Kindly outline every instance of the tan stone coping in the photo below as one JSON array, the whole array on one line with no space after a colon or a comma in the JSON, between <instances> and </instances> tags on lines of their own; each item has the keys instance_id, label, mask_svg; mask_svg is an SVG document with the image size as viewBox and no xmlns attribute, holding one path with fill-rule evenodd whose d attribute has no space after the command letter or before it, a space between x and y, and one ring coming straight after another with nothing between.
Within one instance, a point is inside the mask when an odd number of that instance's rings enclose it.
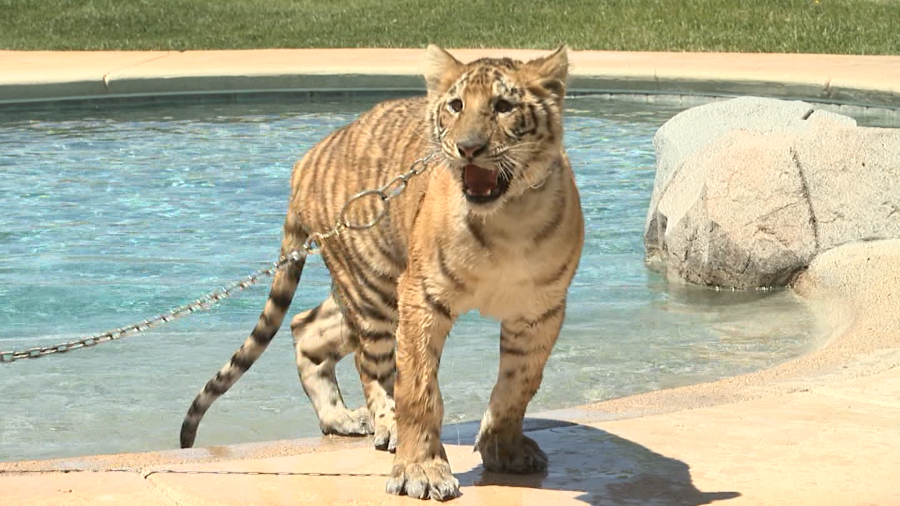
<instances>
[{"instance_id":1,"label":"tan stone coping","mask_svg":"<svg viewBox=\"0 0 900 506\"><path fill-rule=\"evenodd\" d=\"M234 93L268 91L313 91L422 90L421 65L425 49L273 49L169 52L41 52L0 51L0 102L176 94ZM650 93L733 96L745 94L850 104L900 108L900 56L859 56L845 55L694 53L571 51L572 73L569 89L574 92ZM547 52L533 50L469 49L451 51L461 59L506 55L524 60Z\"/></svg>"}]
</instances>

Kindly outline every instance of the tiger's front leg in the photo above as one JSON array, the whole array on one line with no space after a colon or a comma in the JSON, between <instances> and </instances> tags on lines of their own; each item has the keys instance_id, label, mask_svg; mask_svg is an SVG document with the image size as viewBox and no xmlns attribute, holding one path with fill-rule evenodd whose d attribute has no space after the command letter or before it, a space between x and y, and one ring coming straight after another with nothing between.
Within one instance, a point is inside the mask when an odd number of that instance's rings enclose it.
<instances>
[{"instance_id":1,"label":"tiger's front leg","mask_svg":"<svg viewBox=\"0 0 900 506\"><path fill-rule=\"evenodd\" d=\"M395 385L396 419L399 441L391 474L386 486L386 492L398 495L405 494L411 497L443 500L459 496L459 482L452 474L446 453L440 440L443 411L443 403L438 383L438 369L444 344L453 322L453 316L448 306L429 291L425 279L408 272L401 277L399 285L399 324L397 332L397 373Z\"/></svg>"},{"instance_id":2,"label":"tiger's front leg","mask_svg":"<svg viewBox=\"0 0 900 506\"><path fill-rule=\"evenodd\" d=\"M501 327L500 360L498 379L490 397L489 408L483 418L474 448L480 452L485 470L501 472L528 473L546 470L548 463L547 456L533 440L524 435L522 425L527 406L541 384L544 367L560 332L564 316L565 306L564 300L560 305L550 309L533 320L524 319L504 320Z\"/></svg>"}]
</instances>

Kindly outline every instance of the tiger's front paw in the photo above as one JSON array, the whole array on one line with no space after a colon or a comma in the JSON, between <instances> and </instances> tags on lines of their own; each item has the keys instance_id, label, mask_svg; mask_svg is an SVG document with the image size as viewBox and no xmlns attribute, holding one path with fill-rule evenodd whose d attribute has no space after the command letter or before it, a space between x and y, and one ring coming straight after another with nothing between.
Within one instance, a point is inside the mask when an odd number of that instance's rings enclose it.
<instances>
[{"instance_id":1,"label":"tiger's front paw","mask_svg":"<svg viewBox=\"0 0 900 506\"><path fill-rule=\"evenodd\" d=\"M441 458L435 458L426 462L405 464L401 463L394 464L391 475L386 485L386 490L389 494L398 495L406 494L411 497L422 499L430 498L435 500L442 501L458 497L460 493L458 480L453 476L449 463Z\"/></svg>"},{"instance_id":2,"label":"tiger's front paw","mask_svg":"<svg viewBox=\"0 0 900 506\"><path fill-rule=\"evenodd\" d=\"M475 447L481 454L484 467L487 471L525 474L544 471L548 468L548 458L535 441L520 433L512 434L482 430L476 438Z\"/></svg>"}]
</instances>

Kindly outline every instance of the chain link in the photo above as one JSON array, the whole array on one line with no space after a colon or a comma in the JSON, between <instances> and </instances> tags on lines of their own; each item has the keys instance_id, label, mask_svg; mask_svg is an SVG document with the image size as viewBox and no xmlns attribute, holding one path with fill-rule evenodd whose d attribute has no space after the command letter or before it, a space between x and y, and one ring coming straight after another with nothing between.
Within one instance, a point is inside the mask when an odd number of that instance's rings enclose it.
<instances>
[{"instance_id":1,"label":"chain link","mask_svg":"<svg viewBox=\"0 0 900 506\"><path fill-rule=\"evenodd\" d=\"M377 189L368 189L351 196L341 209L336 222L332 229L325 232L319 232L311 234L304 243L303 248L307 254L318 254L323 240L339 235L346 230L365 230L375 227L386 215L389 201L399 196L406 190L409 180L425 171L428 167L428 163L435 155L431 154L413 162L408 171L395 177ZM376 204L378 208L375 216L366 222L358 223L351 221L351 210L365 198L377 197Z\"/></svg>"},{"instance_id":2,"label":"chain link","mask_svg":"<svg viewBox=\"0 0 900 506\"><path fill-rule=\"evenodd\" d=\"M307 256L320 253L322 243L328 239L339 235L346 230L360 231L374 228L387 214L389 201L401 195L406 189L410 179L424 172L428 167L428 163L434 154L415 160L407 172L397 176L381 187L362 191L354 195L345 203L333 228L325 232L317 232L310 235L299 250L292 251L268 268L260 270L223 288L212 292L192 302L151 318L120 328L52 346L30 348L18 351L0 351L0 363L11 363L21 359L31 359L93 346L118 339L130 334L135 334L202 310L207 310L220 301L257 283L260 278L271 276L291 264L305 260ZM351 210L364 199L377 197L377 211L375 217L361 223L352 221Z\"/></svg>"}]
</instances>

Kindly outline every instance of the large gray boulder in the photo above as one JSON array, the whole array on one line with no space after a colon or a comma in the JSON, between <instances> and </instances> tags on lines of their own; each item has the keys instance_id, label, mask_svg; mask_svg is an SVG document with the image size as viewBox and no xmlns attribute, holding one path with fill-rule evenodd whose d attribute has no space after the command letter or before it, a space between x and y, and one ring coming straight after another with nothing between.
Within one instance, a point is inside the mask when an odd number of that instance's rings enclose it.
<instances>
[{"instance_id":1,"label":"large gray boulder","mask_svg":"<svg viewBox=\"0 0 900 506\"><path fill-rule=\"evenodd\" d=\"M694 107L677 115L660 128L654 140L657 154L657 175L643 234L649 263L665 268L669 274L694 283L743 289L785 285L794 274L807 266L817 254L839 245L860 240L900 238L900 130L858 127L854 119L824 111L804 102L746 97Z\"/></svg>"}]
</instances>

